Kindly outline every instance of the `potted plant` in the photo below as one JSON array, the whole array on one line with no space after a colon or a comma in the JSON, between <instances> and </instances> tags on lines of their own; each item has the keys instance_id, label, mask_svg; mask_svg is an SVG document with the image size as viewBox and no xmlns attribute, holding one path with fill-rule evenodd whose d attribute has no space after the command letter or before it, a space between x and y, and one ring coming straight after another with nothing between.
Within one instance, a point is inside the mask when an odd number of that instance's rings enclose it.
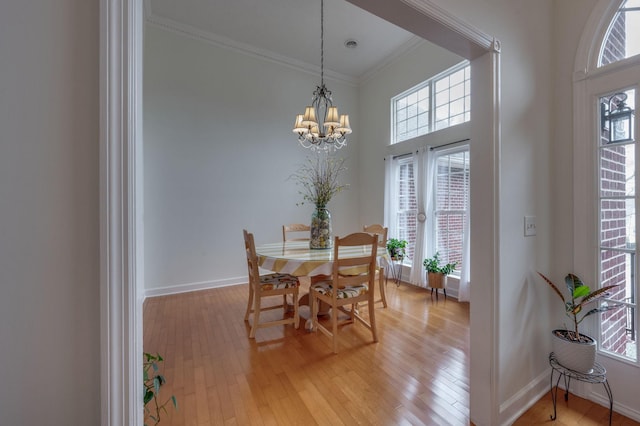
<instances>
[{"instance_id":1,"label":"potted plant","mask_svg":"<svg viewBox=\"0 0 640 426\"><path fill-rule=\"evenodd\" d=\"M143 371L143 380L144 424L145 426L149 425L148 420L153 422L153 425L157 425L160 421L160 416L161 412L167 413L166 406L170 401L177 410L177 400L173 395L163 403L158 402L160 388L167 382L163 375L159 373L159 364L165 360L158 354L154 355L150 353L144 352Z\"/></svg>"},{"instance_id":2,"label":"potted plant","mask_svg":"<svg viewBox=\"0 0 640 426\"><path fill-rule=\"evenodd\" d=\"M332 247L333 239L331 215L326 206L334 196L349 186L339 182L340 175L346 171L345 158L336 158L319 154L312 157L307 157L306 162L291 176L301 188L299 192L302 196L303 201L296 204L302 206L306 202L315 204L315 209L312 214L310 228L310 249L328 249Z\"/></svg>"},{"instance_id":3,"label":"potted plant","mask_svg":"<svg viewBox=\"0 0 640 426\"><path fill-rule=\"evenodd\" d=\"M552 347L558 362L565 367L578 372L587 373L591 372L595 363L596 345L595 339L579 332L579 325L586 317L596 313L603 312L624 306L620 304L613 304L597 306L585 312L581 312L587 305L607 295L609 290L618 286L616 285L606 286L593 291L577 276L570 273L564 278L570 297L566 299L556 285L542 273L537 272L561 299L565 308L565 313L572 321L574 330L564 329L557 329L552 331L553 340Z\"/></svg>"},{"instance_id":4,"label":"potted plant","mask_svg":"<svg viewBox=\"0 0 640 426\"><path fill-rule=\"evenodd\" d=\"M430 258L425 258L423 261L423 265L427 272L427 277L428 285L432 290L435 289L442 288L446 298L446 276L452 273L455 269L457 265L457 262L440 265L440 256L438 251ZM437 295L437 289L436 291L436 297Z\"/></svg>"},{"instance_id":5,"label":"potted plant","mask_svg":"<svg viewBox=\"0 0 640 426\"><path fill-rule=\"evenodd\" d=\"M405 257L406 251L407 241L399 239L392 238L388 239L386 247L389 254L393 260L401 260Z\"/></svg>"}]
</instances>

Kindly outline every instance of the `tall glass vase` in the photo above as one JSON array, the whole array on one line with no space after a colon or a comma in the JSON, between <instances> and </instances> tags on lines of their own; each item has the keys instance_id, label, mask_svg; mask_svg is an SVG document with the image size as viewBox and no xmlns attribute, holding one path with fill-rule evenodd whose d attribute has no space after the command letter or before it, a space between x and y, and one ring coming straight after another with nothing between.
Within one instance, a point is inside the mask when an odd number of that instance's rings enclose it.
<instances>
[{"instance_id":1,"label":"tall glass vase","mask_svg":"<svg viewBox=\"0 0 640 426\"><path fill-rule=\"evenodd\" d=\"M333 236L332 232L331 213L324 207L318 207L312 212L310 231L310 249L328 249L332 248Z\"/></svg>"}]
</instances>

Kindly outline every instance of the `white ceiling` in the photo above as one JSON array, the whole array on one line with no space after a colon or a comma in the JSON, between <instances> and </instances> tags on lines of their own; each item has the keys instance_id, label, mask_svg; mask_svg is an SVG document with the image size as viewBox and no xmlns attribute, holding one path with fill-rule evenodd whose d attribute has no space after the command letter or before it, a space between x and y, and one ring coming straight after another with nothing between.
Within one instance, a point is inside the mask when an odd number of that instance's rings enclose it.
<instances>
[{"instance_id":1,"label":"white ceiling","mask_svg":"<svg viewBox=\"0 0 640 426\"><path fill-rule=\"evenodd\" d=\"M257 52L261 55L299 64L304 68L318 70L320 65L320 0L145 0L145 10L147 20L204 37L229 46ZM418 37L343 0L325 0L324 9L325 59L324 57L325 74L356 81L385 63L399 53L422 41ZM357 49L349 49L343 44L350 39L358 40Z\"/></svg>"}]
</instances>

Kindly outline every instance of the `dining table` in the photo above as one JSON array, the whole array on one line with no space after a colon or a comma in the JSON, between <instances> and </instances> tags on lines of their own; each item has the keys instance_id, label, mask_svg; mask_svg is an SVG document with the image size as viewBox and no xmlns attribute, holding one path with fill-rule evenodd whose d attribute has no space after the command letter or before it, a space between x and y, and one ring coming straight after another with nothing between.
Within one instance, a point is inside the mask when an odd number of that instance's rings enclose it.
<instances>
[{"instance_id":1,"label":"dining table","mask_svg":"<svg viewBox=\"0 0 640 426\"><path fill-rule=\"evenodd\" d=\"M299 277L310 277L322 275L331 276L333 271L334 249L311 249L308 241L292 241L267 243L256 246L259 267L274 272L290 274ZM371 249L370 245L362 246L344 246L340 248L339 254L341 259L359 257L369 254ZM386 250L378 248L382 253L377 254L378 265L384 266L390 264L390 258ZM309 296L307 292L299 300L300 306L309 305ZM328 310L321 305L318 315L327 314ZM310 323L308 317L306 326L308 330Z\"/></svg>"},{"instance_id":2,"label":"dining table","mask_svg":"<svg viewBox=\"0 0 640 426\"><path fill-rule=\"evenodd\" d=\"M324 249L310 249L308 241L288 241L286 242L268 243L257 246L256 251L259 266L264 269L280 273L288 273L295 276L331 275L333 270L334 248ZM362 246L342 246L339 252L340 258L348 258L361 257L368 254L371 249L369 245ZM378 248L378 264L385 265L389 263L390 258L387 252Z\"/></svg>"}]
</instances>

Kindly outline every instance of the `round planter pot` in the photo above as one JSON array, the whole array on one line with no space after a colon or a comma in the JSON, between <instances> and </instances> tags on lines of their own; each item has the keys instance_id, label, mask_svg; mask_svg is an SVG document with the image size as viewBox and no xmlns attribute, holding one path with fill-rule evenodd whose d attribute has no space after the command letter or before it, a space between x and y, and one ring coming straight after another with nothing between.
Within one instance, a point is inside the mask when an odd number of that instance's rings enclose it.
<instances>
[{"instance_id":1,"label":"round planter pot","mask_svg":"<svg viewBox=\"0 0 640 426\"><path fill-rule=\"evenodd\" d=\"M596 341L591 337L581 334L581 337L587 341L582 342L578 342L570 340L566 337L568 333L574 333L566 330L552 330L552 348L559 363L566 368L583 373L590 373L593 369L595 363L596 347Z\"/></svg>"},{"instance_id":2,"label":"round planter pot","mask_svg":"<svg viewBox=\"0 0 640 426\"><path fill-rule=\"evenodd\" d=\"M438 289L447 287L446 286L446 278L447 278L444 274L440 273L427 272L427 275L428 287Z\"/></svg>"}]
</instances>

